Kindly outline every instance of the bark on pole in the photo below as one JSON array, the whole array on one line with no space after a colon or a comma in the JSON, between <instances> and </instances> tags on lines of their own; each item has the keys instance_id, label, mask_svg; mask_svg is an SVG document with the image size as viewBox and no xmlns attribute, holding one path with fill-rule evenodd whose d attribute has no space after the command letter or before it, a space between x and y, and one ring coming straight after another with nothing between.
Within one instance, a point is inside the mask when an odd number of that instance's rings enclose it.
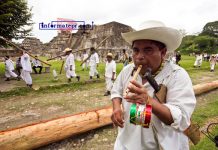
<instances>
[{"instance_id":1,"label":"bark on pole","mask_svg":"<svg viewBox=\"0 0 218 150\"><path fill-rule=\"evenodd\" d=\"M203 93L208 92L214 89L218 88L218 80L214 81L206 83L196 84L198 85L193 86L195 94L196 95L202 94Z\"/></svg>"},{"instance_id":2,"label":"bark on pole","mask_svg":"<svg viewBox=\"0 0 218 150\"><path fill-rule=\"evenodd\" d=\"M32 124L3 131L0 132L0 150L9 150L13 149L17 150L22 149L31 149L35 148L54 142L64 139L71 136L75 135L94 129L111 124L112 123L110 118L112 111L112 106L108 106L103 108L85 112L78 113L73 115L60 117L52 120L42 121L38 123ZM208 83L200 84L193 86L196 95L211 91L212 90L218 88L218 80Z\"/></svg>"},{"instance_id":3,"label":"bark on pole","mask_svg":"<svg viewBox=\"0 0 218 150\"><path fill-rule=\"evenodd\" d=\"M110 116L112 112L112 111L111 107L106 107L104 108L88 112L84 112L70 116L61 117L53 120L50 120L18 128L0 132L0 150L9 150L32 149L51 143L68 137L74 135L107 125L111 124L111 121Z\"/></svg>"},{"instance_id":4,"label":"bark on pole","mask_svg":"<svg viewBox=\"0 0 218 150\"><path fill-rule=\"evenodd\" d=\"M30 56L33 58L37 59L41 62L49 66L50 66L52 65L47 63L47 62L40 60L42 59L37 58L29 52L25 50L24 50L12 42L8 40L1 36L0 35L0 39L1 39L8 43L17 49L17 50L24 51Z\"/></svg>"}]
</instances>

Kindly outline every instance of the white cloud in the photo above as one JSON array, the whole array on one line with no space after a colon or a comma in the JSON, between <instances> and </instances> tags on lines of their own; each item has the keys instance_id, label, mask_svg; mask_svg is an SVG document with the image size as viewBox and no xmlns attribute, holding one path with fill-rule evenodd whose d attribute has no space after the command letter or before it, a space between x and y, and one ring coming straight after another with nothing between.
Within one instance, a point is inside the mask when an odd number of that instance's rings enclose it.
<instances>
[{"instance_id":1,"label":"white cloud","mask_svg":"<svg viewBox=\"0 0 218 150\"><path fill-rule=\"evenodd\" d=\"M217 13L218 15L218 4L216 0L152 0L86 0L28 0L29 6L33 6L33 20L36 24L34 25L33 34L38 38L44 42L50 41L57 33L56 31L43 31L38 29L38 23L42 22L49 22L58 18L67 18L77 20L84 20L88 22L94 21L95 24L103 24L112 21L117 21L131 26L136 29L140 23L146 20L158 20L163 21L167 25L179 29L185 29L187 33L193 34L191 33L201 32L204 25L208 22L218 20Z\"/></svg>"}]
</instances>

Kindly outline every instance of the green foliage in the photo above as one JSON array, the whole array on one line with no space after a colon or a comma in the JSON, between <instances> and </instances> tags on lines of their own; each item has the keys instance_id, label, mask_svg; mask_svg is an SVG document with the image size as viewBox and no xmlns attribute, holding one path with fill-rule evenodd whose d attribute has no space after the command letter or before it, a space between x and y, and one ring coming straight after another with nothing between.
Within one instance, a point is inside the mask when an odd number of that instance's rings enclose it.
<instances>
[{"instance_id":1,"label":"green foliage","mask_svg":"<svg viewBox=\"0 0 218 150\"><path fill-rule=\"evenodd\" d=\"M184 37L181 45L179 49L183 54L188 54L194 52L202 52L200 53L206 52L212 54L217 53L218 51L218 38L207 36L187 36L185 37Z\"/></svg>"},{"instance_id":2,"label":"green foliage","mask_svg":"<svg viewBox=\"0 0 218 150\"><path fill-rule=\"evenodd\" d=\"M206 24L203 28L203 30L201 34L199 35L206 35L214 37L218 37L218 21L213 21L215 22L210 22Z\"/></svg>"},{"instance_id":3,"label":"green foliage","mask_svg":"<svg viewBox=\"0 0 218 150\"><path fill-rule=\"evenodd\" d=\"M198 36L197 38L196 36L194 43L198 46L199 50L203 51L212 52L213 52L213 51L215 47L215 38L207 36Z\"/></svg>"},{"instance_id":4,"label":"green foliage","mask_svg":"<svg viewBox=\"0 0 218 150\"><path fill-rule=\"evenodd\" d=\"M193 35L188 35L183 38L182 43L180 46L178 50L182 52L180 53L187 54L194 52L199 52L204 53L204 52L212 54L218 53L218 21L214 21L216 22L210 22L205 25L202 32L198 35L197 36Z\"/></svg>"},{"instance_id":5,"label":"green foliage","mask_svg":"<svg viewBox=\"0 0 218 150\"><path fill-rule=\"evenodd\" d=\"M1 0L0 3L0 35L8 39L12 39L13 38L18 39L26 36L30 34L27 34L31 31L31 27L28 28L26 27L32 25L31 17L32 17L31 11L32 10L27 7L27 3L26 0Z\"/></svg>"}]
</instances>

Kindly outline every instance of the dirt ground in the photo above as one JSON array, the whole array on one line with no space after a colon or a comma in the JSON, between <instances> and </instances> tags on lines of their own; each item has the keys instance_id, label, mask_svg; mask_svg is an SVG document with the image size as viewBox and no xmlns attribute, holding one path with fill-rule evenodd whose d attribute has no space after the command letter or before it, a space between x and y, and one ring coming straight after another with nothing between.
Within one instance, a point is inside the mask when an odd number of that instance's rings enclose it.
<instances>
[{"instance_id":1,"label":"dirt ground","mask_svg":"<svg viewBox=\"0 0 218 150\"><path fill-rule=\"evenodd\" d=\"M0 99L0 108L1 112L0 117L0 130L2 130L15 127L20 126L24 124L36 122L41 120L45 120L68 114L71 114L88 110L107 105L110 105L110 101L108 97L103 96L104 92L104 83L97 83L93 88L89 90L67 91L63 91L58 93L54 92L54 93L30 94L26 96L14 96L7 98Z\"/></svg>"}]
</instances>

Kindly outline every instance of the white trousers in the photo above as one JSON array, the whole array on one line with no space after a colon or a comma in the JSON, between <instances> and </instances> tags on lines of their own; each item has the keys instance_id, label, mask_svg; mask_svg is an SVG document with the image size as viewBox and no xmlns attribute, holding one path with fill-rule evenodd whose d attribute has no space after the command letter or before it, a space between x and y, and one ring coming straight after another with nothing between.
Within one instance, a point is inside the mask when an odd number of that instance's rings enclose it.
<instances>
[{"instance_id":1,"label":"white trousers","mask_svg":"<svg viewBox=\"0 0 218 150\"><path fill-rule=\"evenodd\" d=\"M105 77L106 85L106 91L111 91L113 84L113 80L112 82L111 78L109 78Z\"/></svg>"},{"instance_id":2,"label":"white trousers","mask_svg":"<svg viewBox=\"0 0 218 150\"><path fill-rule=\"evenodd\" d=\"M14 77L16 78L17 77L17 73L16 75L12 70L6 70L5 73L5 75L7 78Z\"/></svg>"},{"instance_id":3,"label":"white trousers","mask_svg":"<svg viewBox=\"0 0 218 150\"><path fill-rule=\"evenodd\" d=\"M90 66L90 68L89 75L93 77L93 76L98 74L98 72L96 68L96 65L92 66Z\"/></svg>"},{"instance_id":4,"label":"white trousers","mask_svg":"<svg viewBox=\"0 0 218 150\"><path fill-rule=\"evenodd\" d=\"M77 76L75 72L75 70L73 70L67 69L66 72L66 76L68 79L72 77L76 77Z\"/></svg>"},{"instance_id":5,"label":"white trousers","mask_svg":"<svg viewBox=\"0 0 218 150\"><path fill-rule=\"evenodd\" d=\"M214 70L215 66L215 64L210 64L211 71L212 70Z\"/></svg>"},{"instance_id":6,"label":"white trousers","mask_svg":"<svg viewBox=\"0 0 218 150\"><path fill-rule=\"evenodd\" d=\"M87 70L88 66L89 63L88 62L84 62L82 65L83 70L85 67Z\"/></svg>"},{"instance_id":7,"label":"white trousers","mask_svg":"<svg viewBox=\"0 0 218 150\"><path fill-rule=\"evenodd\" d=\"M194 64L194 66L201 66L202 62L202 60L196 60Z\"/></svg>"},{"instance_id":8,"label":"white trousers","mask_svg":"<svg viewBox=\"0 0 218 150\"><path fill-rule=\"evenodd\" d=\"M32 85L32 79L29 71L22 70L21 74L21 78L25 81L26 84L31 85Z\"/></svg>"}]
</instances>

